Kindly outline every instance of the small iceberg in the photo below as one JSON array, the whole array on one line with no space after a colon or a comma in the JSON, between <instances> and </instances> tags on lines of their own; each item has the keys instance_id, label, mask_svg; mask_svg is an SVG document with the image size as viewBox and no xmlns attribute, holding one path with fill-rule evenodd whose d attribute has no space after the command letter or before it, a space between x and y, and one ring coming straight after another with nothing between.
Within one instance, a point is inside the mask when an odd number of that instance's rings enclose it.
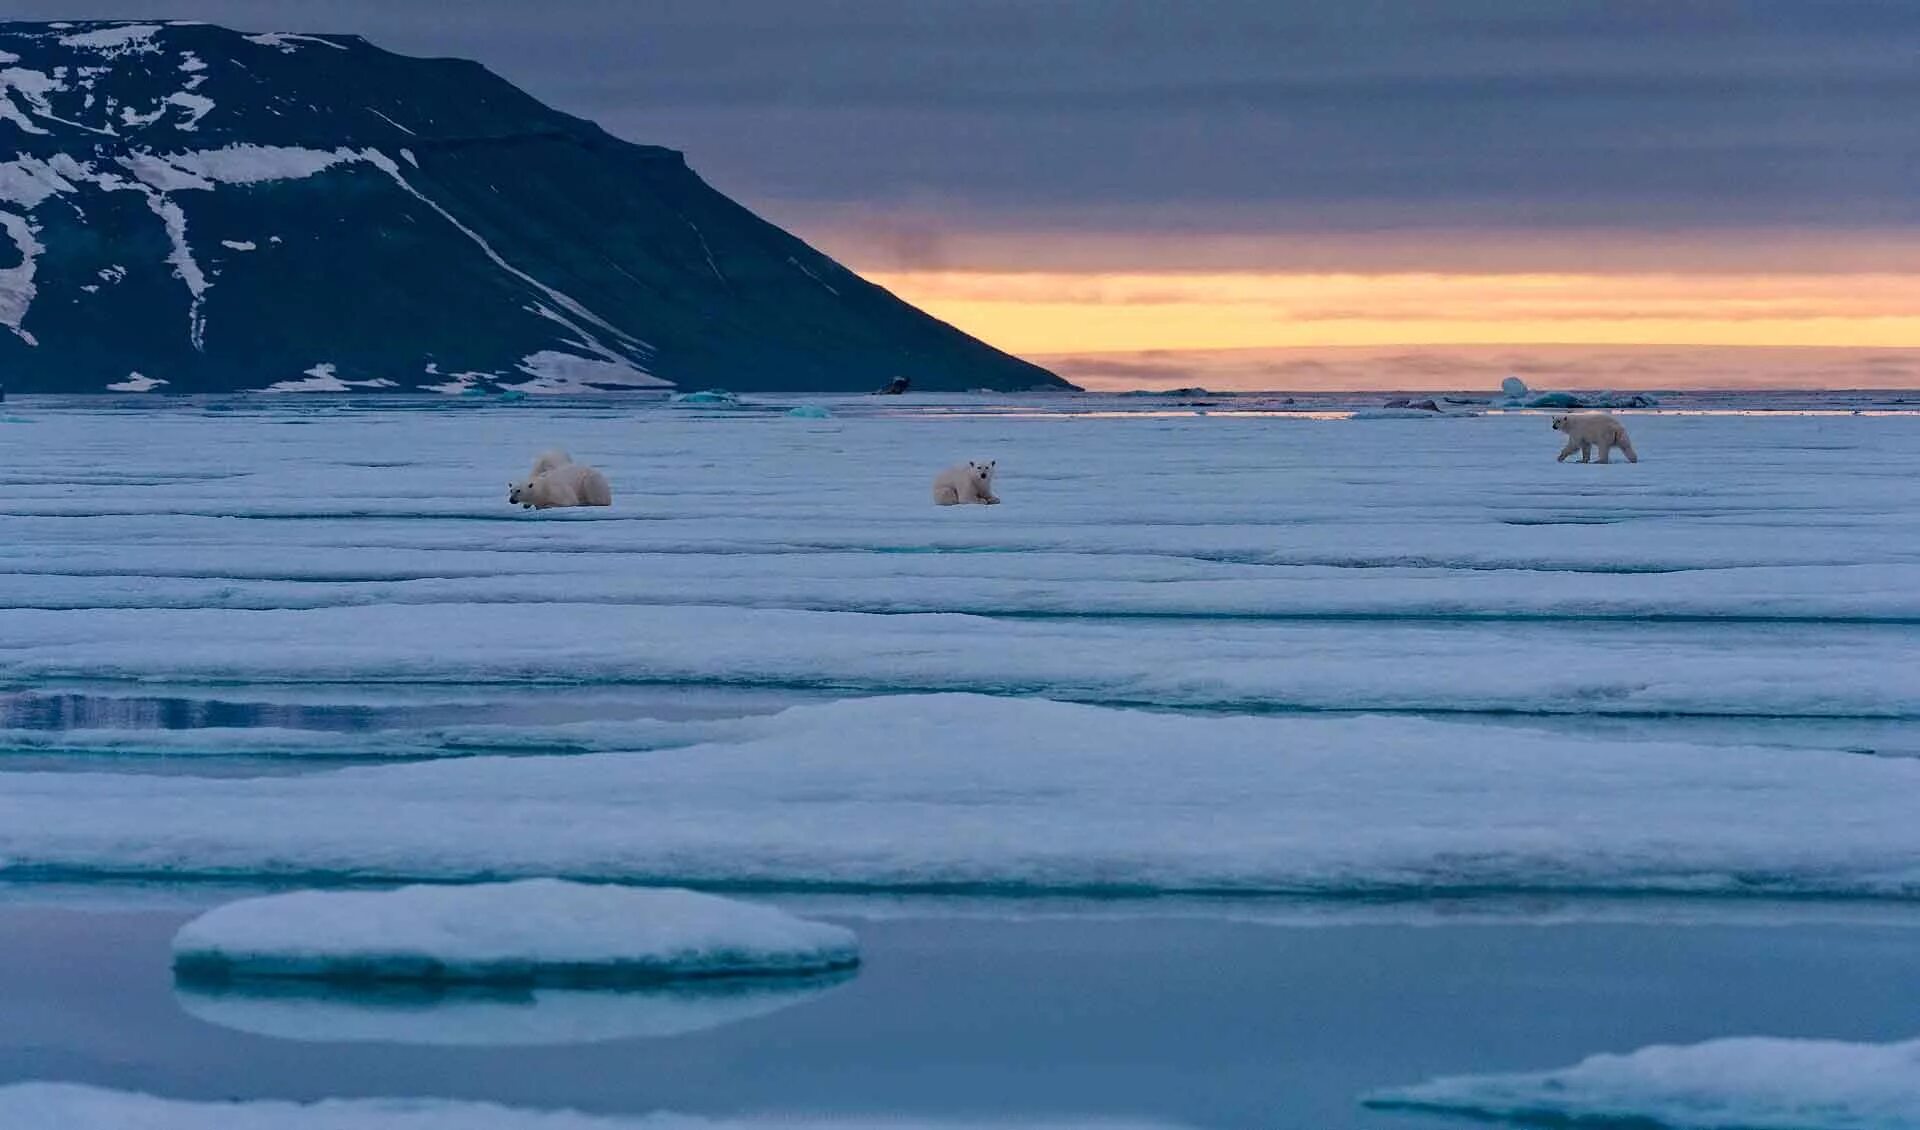
<instances>
[{"instance_id":1,"label":"small iceberg","mask_svg":"<svg viewBox=\"0 0 1920 1130\"><path fill-rule=\"evenodd\" d=\"M1650 1046L1624 1055L1595 1055L1570 1068L1538 1072L1447 1077L1365 1096L1364 1105L1380 1109L1424 1110L1489 1119L1571 1124L1628 1125L1687 1130L1892 1130L1920 1126L1920 1040L1881 1044L1820 1040L1752 1037L1715 1040L1688 1046Z\"/></svg>"},{"instance_id":2,"label":"small iceberg","mask_svg":"<svg viewBox=\"0 0 1920 1130\"><path fill-rule=\"evenodd\" d=\"M399 984L348 988L314 982L259 980L218 984L188 983L176 986L176 1000L185 1013L222 1028L284 1040L327 1043L373 1042L436 1047L508 1047L559 1046L618 1040L675 1037L756 1019L812 1000L853 978L851 970L802 976L704 979L640 987L599 989L529 986Z\"/></svg>"},{"instance_id":3,"label":"small iceberg","mask_svg":"<svg viewBox=\"0 0 1920 1130\"><path fill-rule=\"evenodd\" d=\"M304 891L241 900L211 910L183 926L173 941L174 970L183 979L283 978L369 982L552 984L634 983L698 977L805 974L850 968L858 963L857 939L848 929L796 917L774 908L680 889L651 889L533 879L457 886L419 885L384 891Z\"/></svg>"},{"instance_id":4,"label":"small iceberg","mask_svg":"<svg viewBox=\"0 0 1920 1130\"><path fill-rule=\"evenodd\" d=\"M786 415L793 418L814 419L833 419L833 415L827 408L817 405L800 405L789 410Z\"/></svg>"},{"instance_id":5,"label":"small iceberg","mask_svg":"<svg viewBox=\"0 0 1920 1130\"><path fill-rule=\"evenodd\" d=\"M742 402L737 395L725 389L710 389L674 394L671 398L671 402L676 404L726 406L739 406Z\"/></svg>"},{"instance_id":6,"label":"small iceberg","mask_svg":"<svg viewBox=\"0 0 1920 1130\"><path fill-rule=\"evenodd\" d=\"M1607 391L1586 394L1561 391L1533 391L1519 378L1511 376L1502 381L1500 406L1505 408L1578 409L1650 408L1658 406L1658 398L1646 393L1631 393L1623 394Z\"/></svg>"}]
</instances>

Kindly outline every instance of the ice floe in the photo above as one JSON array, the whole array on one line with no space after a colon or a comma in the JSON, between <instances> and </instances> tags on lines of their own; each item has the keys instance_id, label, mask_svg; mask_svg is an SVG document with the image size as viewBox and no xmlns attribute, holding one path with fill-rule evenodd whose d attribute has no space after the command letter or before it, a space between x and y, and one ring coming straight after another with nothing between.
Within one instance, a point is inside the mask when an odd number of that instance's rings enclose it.
<instances>
[{"instance_id":1,"label":"ice floe","mask_svg":"<svg viewBox=\"0 0 1920 1130\"><path fill-rule=\"evenodd\" d=\"M1010 1117L970 1121L936 1117L802 1113L714 1117L659 1113L644 1115L597 1115L564 1110L539 1110L446 1099L331 1099L310 1103L264 1100L232 1102L185 1101L70 1084L24 1083L0 1086L0 1124L66 1130L198 1130L402 1130L828 1130L1149 1130L1172 1125L1098 1118Z\"/></svg>"},{"instance_id":2,"label":"ice floe","mask_svg":"<svg viewBox=\"0 0 1920 1130\"><path fill-rule=\"evenodd\" d=\"M461 603L375 604L286 609L16 607L6 611L8 648L0 652L0 675L15 681L52 678L195 681L458 683L703 683L831 688L865 692L963 690L1112 703L1274 710L1496 711L1545 714L1920 717L1920 637L1903 627L1797 625L1792 633L1766 625L1583 625L1571 631L1554 622L1404 625L1389 634L1368 621L1219 621L1200 633L1181 620L1034 619L943 614L878 614L666 604L503 602L480 614Z\"/></svg>"},{"instance_id":3,"label":"ice floe","mask_svg":"<svg viewBox=\"0 0 1920 1130\"><path fill-rule=\"evenodd\" d=\"M175 972L190 979L285 978L329 980L518 983L603 983L746 975L787 975L849 968L859 960L854 934L843 927L801 919L772 907L683 890L649 889L531 879L518 882L444 886L419 885L384 891L301 891L236 901L209 911L182 927L173 942Z\"/></svg>"},{"instance_id":4,"label":"ice floe","mask_svg":"<svg viewBox=\"0 0 1920 1130\"><path fill-rule=\"evenodd\" d=\"M107 391L136 393L152 391L168 384L166 380L147 376L137 372L130 372L125 380L108 384Z\"/></svg>"},{"instance_id":5,"label":"ice floe","mask_svg":"<svg viewBox=\"0 0 1920 1130\"><path fill-rule=\"evenodd\" d=\"M1181 891L1408 895L1500 891L1920 897L1920 824L1911 819L1920 763L1839 753L1620 740L1413 719L1195 716L1124 711L1035 700L949 696L854 699L737 722L754 736L647 753L428 762L295 777L232 780L23 773L0 777L0 876L448 879L541 875L663 883L890 889Z\"/></svg>"},{"instance_id":6,"label":"ice floe","mask_svg":"<svg viewBox=\"0 0 1920 1130\"><path fill-rule=\"evenodd\" d=\"M1920 1125L1920 1040L1875 1044L1822 1040L1754 1037L1721 1039L1688 1046L1653 1046L1622 1055L1597 1055L1569 1068L1538 1072L1450 1077L1375 1093L1366 1100L1374 1107L1440 1111L1482 1118L1573 1125L1627 1125L1689 1130L1904 1130Z\"/></svg>"}]
</instances>

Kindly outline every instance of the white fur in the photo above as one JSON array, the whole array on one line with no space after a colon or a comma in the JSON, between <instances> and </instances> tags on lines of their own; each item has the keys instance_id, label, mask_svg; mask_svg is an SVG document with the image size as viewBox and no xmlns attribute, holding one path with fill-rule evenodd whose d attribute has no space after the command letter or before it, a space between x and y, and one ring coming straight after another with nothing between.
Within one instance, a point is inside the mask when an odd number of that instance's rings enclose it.
<instances>
[{"instance_id":1,"label":"white fur","mask_svg":"<svg viewBox=\"0 0 1920 1130\"><path fill-rule=\"evenodd\" d=\"M995 470L995 461L982 462L971 461L945 469L936 476L933 483L933 500L939 505L974 504L998 504L1001 500L992 492L992 482Z\"/></svg>"},{"instance_id":2,"label":"white fur","mask_svg":"<svg viewBox=\"0 0 1920 1130\"><path fill-rule=\"evenodd\" d=\"M537 477L546 472L561 466L573 464L569 453L559 449L551 449L538 456L530 472L529 478Z\"/></svg>"},{"instance_id":3,"label":"white fur","mask_svg":"<svg viewBox=\"0 0 1920 1130\"><path fill-rule=\"evenodd\" d=\"M594 468L569 462L554 466L519 483L510 485L509 502L527 508L541 509L563 507L611 505L611 493L607 480L601 472Z\"/></svg>"},{"instance_id":4,"label":"white fur","mask_svg":"<svg viewBox=\"0 0 1920 1130\"><path fill-rule=\"evenodd\" d=\"M1599 464L1609 463L1612 448L1619 447L1630 462L1638 463L1637 454L1623 426L1607 413L1580 413L1553 417L1552 428L1567 435L1567 443L1558 456L1556 461L1564 461L1577 450L1581 453L1581 462L1591 462L1592 451L1597 446L1600 452Z\"/></svg>"}]
</instances>

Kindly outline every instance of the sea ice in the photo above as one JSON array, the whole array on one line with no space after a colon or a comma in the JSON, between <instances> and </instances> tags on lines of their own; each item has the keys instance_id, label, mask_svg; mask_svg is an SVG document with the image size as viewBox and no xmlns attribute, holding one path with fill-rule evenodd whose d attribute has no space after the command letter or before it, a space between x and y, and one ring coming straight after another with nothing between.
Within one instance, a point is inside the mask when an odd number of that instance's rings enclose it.
<instances>
[{"instance_id":1,"label":"sea ice","mask_svg":"<svg viewBox=\"0 0 1920 1130\"><path fill-rule=\"evenodd\" d=\"M1689 1046L1653 1046L1622 1055L1596 1055L1570 1068L1540 1072L1439 1078L1416 1086L1379 1091L1365 1099L1369 1106L1451 1112L1480 1118L1573 1124L1654 1126L1682 1130L1905 1130L1920 1126L1920 1040L1883 1044L1755 1037L1722 1039Z\"/></svg>"},{"instance_id":2,"label":"sea ice","mask_svg":"<svg viewBox=\"0 0 1920 1130\"><path fill-rule=\"evenodd\" d=\"M61 1083L25 1083L0 1086L0 1126L70 1130L350 1130L1144 1130L1169 1124L1089 1118L1052 1117L971 1121L919 1117L764 1113L747 1116L709 1117L664 1113L644 1115L596 1115L564 1110L538 1110L445 1099L331 1099L310 1103L264 1100L233 1102L195 1102Z\"/></svg>"},{"instance_id":3,"label":"sea ice","mask_svg":"<svg viewBox=\"0 0 1920 1130\"><path fill-rule=\"evenodd\" d=\"M521 983L658 981L674 978L807 973L847 968L859 961L854 935L845 928L798 918L774 908L685 890L632 888L530 878L519 882L445 886L420 885L381 891L303 891L245 899L213 909L183 926L174 938L174 970L187 979L255 977L339 980Z\"/></svg>"},{"instance_id":4,"label":"sea ice","mask_svg":"<svg viewBox=\"0 0 1920 1130\"><path fill-rule=\"evenodd\" d=\"M654 883L1044 891L1439 894L1483 891L1920 897L1920 823L1911 818L1920 762L1833 752L1618 740L1406 718L1231 717L1151 713L1032 700L949 695L848 700L736 721L742 737L676 749L549 758L481 758L349 769L298 777L203 779L72 773L0 773L0 876L21 877L464 879L553 874Z\"/></svg>"}]
</instances>

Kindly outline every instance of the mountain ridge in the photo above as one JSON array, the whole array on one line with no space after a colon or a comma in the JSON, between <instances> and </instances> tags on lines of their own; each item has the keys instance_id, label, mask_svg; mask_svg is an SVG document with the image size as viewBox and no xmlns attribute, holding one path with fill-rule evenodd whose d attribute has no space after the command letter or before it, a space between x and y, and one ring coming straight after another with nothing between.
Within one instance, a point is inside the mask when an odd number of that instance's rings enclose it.
<instances>
[{"instance_id":1,"label":"mountain ridge","mask_svg":"<svg viewBox=\"0 0 1920 1130\"><path fill-rule=\"evenodd\" d=\"M22 392L161 390L170 392L526 389L533 392L716 386L765 391L865 391L906 375L921 389L1072 387L921 312L710 187L675 149L629 142L584 119L551 109L474 61L398 56L355 36L236 32L213 24L109 21L50 23L0 22L0 382Z\"/></svg>"}]
</instances>

